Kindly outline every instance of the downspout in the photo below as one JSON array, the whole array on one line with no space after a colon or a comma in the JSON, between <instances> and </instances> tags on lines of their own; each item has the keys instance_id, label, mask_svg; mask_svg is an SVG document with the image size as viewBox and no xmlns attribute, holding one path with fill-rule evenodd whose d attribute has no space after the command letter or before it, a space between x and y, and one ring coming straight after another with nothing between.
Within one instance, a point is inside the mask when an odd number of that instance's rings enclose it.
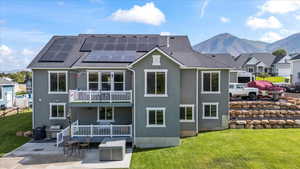
<instances>
[{"instance_id":1,"label":"downspout","mask_svg":"<svg viewBox=\"0 0 300 169\"><path fill-rule=\"evenodd\" d=\"M199 120L198 118L199 110L198 103L199 95L198 97L199 93L198 94L199 85L198 87L199 83L198 80L199 82L199 71L200 70L196 69L196 133L198 134L199 131L198 130L199 126L198 125Z\"/></svg>"},{"instance_id":2,"label":"downspout","mask_svg":"<svg viewBox=\"0 0 300 169\"><path fill-rule=\"evenodd\" d=\"M135 92L136 92L135 75L135 70L131 69L132 68L127 67L127 69L133 72L133 102L134 106L133 111L133 145L135 145L136 129L136 124L135 126L136 119L135 115L136 109L136 103L135 105L136 96Z\"/></svg>"}]
</instances>

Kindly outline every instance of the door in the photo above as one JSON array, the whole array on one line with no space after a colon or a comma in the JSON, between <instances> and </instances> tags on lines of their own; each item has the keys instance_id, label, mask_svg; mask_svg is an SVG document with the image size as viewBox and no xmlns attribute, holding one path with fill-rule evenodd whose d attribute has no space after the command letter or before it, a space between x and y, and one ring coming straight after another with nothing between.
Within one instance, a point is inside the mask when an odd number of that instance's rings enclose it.
<instances>
[{"instance_id":1,"label":"door","mask_svg":"<svg viewBox=\"0 0 300 169\"><path fill-rule=\"evenodd\" d=\"M8 91L6 94L6 107L12 107L13 105L13 96L12 92Z\"/></svg>"}]
</instances>

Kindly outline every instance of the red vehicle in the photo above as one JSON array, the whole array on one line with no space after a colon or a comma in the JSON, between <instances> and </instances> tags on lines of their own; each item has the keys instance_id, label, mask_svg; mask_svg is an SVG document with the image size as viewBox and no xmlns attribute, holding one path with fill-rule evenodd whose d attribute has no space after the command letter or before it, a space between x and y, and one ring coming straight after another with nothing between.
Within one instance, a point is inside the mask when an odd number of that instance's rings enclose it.
<instances>
[{"instance_id":1,"label":"red vehicle","mask_svg":"<svg viewBox=\"0 0 300 169\"><path fill-rule=\"evenodd\" d=\"M248 87L252 87L260 89L259 90L259 96L264 97L270 97L274 99L274 100L278 100L279 98L279 96L283 95L284 91L284 88L277 86L272 83L268 81L260 80L256 80L248 83Z\"/></svg>"}]
</instances>

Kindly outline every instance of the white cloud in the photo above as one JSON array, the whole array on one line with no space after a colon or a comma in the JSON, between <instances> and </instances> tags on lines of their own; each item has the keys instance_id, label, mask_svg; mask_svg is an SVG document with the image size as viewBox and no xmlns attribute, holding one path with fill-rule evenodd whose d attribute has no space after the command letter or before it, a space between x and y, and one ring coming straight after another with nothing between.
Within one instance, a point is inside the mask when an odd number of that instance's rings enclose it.
<instances>
[{"instance_id":1,"label":"white cloud","mask_svg":"<svg viewBox=\"0 0 300 169\"><path fill-rule=\"evenodd\" d=\"M150 3L146 3L144 6L134 5L131 9L127 10L119 9L115 12L111 16L114 21L131 22L143 23L157 26L165 22L166 21L164 13L159 9L157 8L153 2L148 2Z\"/></svg>"},{"instance_id":2,"label":"white cloud","mask_svg":"<svg viewBox=\"0 0 300 169\"><path fill-rule=\"evenodd\" d=\"M0 45L0 56L8 56L12 54L12 48L11 50L8 46L4 45Z\"/></svg>"},{"instance_id":3,"label":"white cloud","mask_svg":"<svg viewBox=\"0 0 300 169\"><path fill-rule=\"evenodd\" d=\"M22 55L27 56L34 56L36 53L37 52L30 49L25 48L25 50L24 48L21 52Z\"/></svg>"},{"instance_id":4,"label":"white cloud","mask_svg":"<svg viewBox=\"0 0 300 169\"><path fill-rule=\"evenodd\" d=\"M268 42L272 42L282 39L283 37L279 34L275 32L268 32L264 34L260 39L262 41Z\"/></svg>"},{"instance_id":5,"label":"white cloud","mask_svg":"<svg viewBox=\"0 0 300 169\"><path fill-rule=\"evenodd\" d=\"M220 17L220 21L224 23L226 23L230 22L230 18L224 17Z\"/></svg>"},{"instance_id":6,"label":"white cloud","mask_svg":"<svg viewBox=\"0 0 300 169\"><path fill-rule=\"evenodd\" d=\"M300 1L298 0L267 0L263 5L259 7L261 9L261 13L270 12L268 13L279 14L283 14L296 11L300 9Z\"/></svg>"},{"instance_id":7,"label":"white cloud","mask_svg":"<svg viewBox=\"0 0 300 169\"><path fill-rule=\"evenodd\" d=\"M279 20L275 17L274 16L270 16L270 17L265 19L251 16L247 19L246 24L246 25L254 29L266 29L273 28L271 29L281 28L282 26L282 25Z\"/></svg>"},{"instance_id":8,"label":"white cloud","mask_svg":"<svg viewBox=\"0 0 300 169\"><path fill-rule=\"evenodd\" d=\"M27 49L29 48L24 48L23 50L19 50L13 49L9 47L6 45L1 45L0 48L0 63L2 63L2 65L0 67L0 72L3 71L7 71L17 69L25 69L26 67L37 53L37 50ZM4 63L6 64L3 64Z\"/></svg>"},{"instance_id":9,"label":"white cloud","mask_svg":"<svg viewBox=\"0 0 300 169\"><path fill-rule=\"evenodd\" d=\"M298 20L300 20L300 15L296 15L295 18Z\"/></svg>"},{"instance_id":10,"label":"white cloud","mask_svg":"<svg viewBox=\"0 0 300 169\"><path fill-rule=\"evenodd\" d=\"M206 8L209 2L209 0L203 0L203 1L200 11L200 18L202 18L204 16Z\"/></svg>"}]
</instances>

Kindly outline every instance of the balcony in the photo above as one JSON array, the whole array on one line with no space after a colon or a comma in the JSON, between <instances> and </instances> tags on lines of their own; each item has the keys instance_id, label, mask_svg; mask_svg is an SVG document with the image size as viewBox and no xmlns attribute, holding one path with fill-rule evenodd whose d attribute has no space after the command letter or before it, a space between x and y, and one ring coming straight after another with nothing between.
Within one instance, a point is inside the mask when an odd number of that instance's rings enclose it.
<instances>
[{"instance_id":1,"label":"balcony","mask_svg":"<svg viewBox=\"0 0 300 169\"><path fill-rule=\"evenodd\" d=\"M122 91L88 91L74 90L70 90L69 93L69 101L72 103L132 103L132 90Z\"/></svg>"}]
</instances>

